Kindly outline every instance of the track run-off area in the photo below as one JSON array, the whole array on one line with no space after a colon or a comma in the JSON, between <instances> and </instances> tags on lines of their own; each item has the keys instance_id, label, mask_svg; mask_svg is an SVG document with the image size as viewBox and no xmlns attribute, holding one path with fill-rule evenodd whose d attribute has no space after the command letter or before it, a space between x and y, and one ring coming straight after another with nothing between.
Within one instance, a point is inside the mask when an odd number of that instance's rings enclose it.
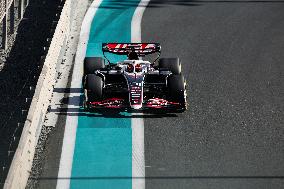
<instances>
[{"instance_id":1,"label":"track run-off area","mask_svg":"<svg viewBox=\"0 0 284 189\"><path fill-rule=\"evenodd\" d=\"M102 56L101 44L108 42L159 42L162 47L162 57L181 57L183 72L187 81L189 109L182 114L133 114L129 113L111 114L101 114L84 112L81 108L82 100L82 92L70 93L67 113L61 113L55 128L65 128L55 130L45 148L50 153L46 156L45 167L54 166L53 170L46 173L44 169L39 181L39 188L129 189L139 189L226 188L284 188L284 88L283 84L284 60L284 1L229 1L141 0L94 0L86 14L83 22L72 75L69 82L70 91L82 91L83 60L85 57ZM57 140L61 140L60 146L55 149ZM112 61L120 61L116 57L112 57Z\"/></svg>"}]
</instances>

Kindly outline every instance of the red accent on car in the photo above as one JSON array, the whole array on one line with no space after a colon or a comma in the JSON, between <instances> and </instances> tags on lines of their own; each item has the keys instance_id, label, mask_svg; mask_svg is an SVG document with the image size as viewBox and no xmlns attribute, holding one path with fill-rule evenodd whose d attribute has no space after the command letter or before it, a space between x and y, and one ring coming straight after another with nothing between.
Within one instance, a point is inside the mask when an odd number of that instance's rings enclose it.
<instances>
[{"instance_id":1,"label":"red accent on car","mask_svg":"<svg viewBox=\"0 0 284 189\"><path fill-rule=\"evenodd\" d=\"M126 55L131 51L134 49L134 53L135 52L140 55L144 55L153 53L158 52L160 52L161 46L160 48L160 44L156 43L103 43L102 46L102 51L112 53Z\"/></svg>"},{"instance_id":2,"label":"red accent on car","mask_svg":"<svg viewBox=\"0 0 284 189\"><path fill-rule=\"evenodd\" d=\"M164 108L165 106L176 105L180 105L180 103L167 101L168 100L157 98L152 98L154 99L149 99L146 104L146 107L153 108Z\"/></svg>"},{"instance_id":3,"label":"red accent on car","mask_svg":"<svg viewBox=\"0 0 284 189\"><path fill-rule=\"evenodd\" d=\"M141 64L136 64L135 67L135 72L141 72L142 71L142 67Z\"/></svg>"},{"instance_id":4,"label":"red accent on car","mask_svg":"<svg viewBox=\"0 0 284 189\"><path fill-rule=\"evenodd\" d=\"M90 104L94 106L98 106L99 108L99 106L109 108L121 108L123 104L124 99L120 98L109 98L107 99L106 99L102 101L100 101L90 102Z\"/></svg>"}]
</instances>

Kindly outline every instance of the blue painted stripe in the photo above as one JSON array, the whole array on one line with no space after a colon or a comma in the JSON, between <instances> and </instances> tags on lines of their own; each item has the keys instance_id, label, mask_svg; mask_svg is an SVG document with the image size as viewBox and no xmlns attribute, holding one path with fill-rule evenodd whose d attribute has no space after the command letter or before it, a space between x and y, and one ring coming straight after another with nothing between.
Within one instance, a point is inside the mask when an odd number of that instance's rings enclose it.
<instances>
[{"instance_id":1,"label":"blue painted stripe","mask_svg":"<svg viewBox=\"0 0 284 189\"><path fill-rule=\"evenodd\" d=\"M121 114L121 118L112 118L102 117L98 114L94 114L90 113L85 116L80 116L78 120L78 125L74 155L73 160L72 177L90 178L89 180L81 179L77 179L71 180L70 186L72 189L78 188L89 189L87 188L98 189L128 189L132 188L132 141L131 120L126 113ZM131 19L140 0L129 0L125 1L109 0L104 0L97 11L92 23L89 40L87 48L86 56L102 56L101 46L103 42L131 42ZM111 61L115 62L121 60L116 56L112 56Z\"/></svg>"}]
</instances>

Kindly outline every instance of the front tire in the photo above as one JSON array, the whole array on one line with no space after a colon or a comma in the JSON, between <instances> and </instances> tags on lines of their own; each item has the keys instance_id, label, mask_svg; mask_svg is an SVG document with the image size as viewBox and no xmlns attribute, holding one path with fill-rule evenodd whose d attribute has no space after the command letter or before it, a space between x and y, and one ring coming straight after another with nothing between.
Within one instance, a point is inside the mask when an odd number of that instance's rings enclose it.
<instances>
[{"instance_id":1,"label":"front tire","mask_svg":"<svg viewBox=\"0 0 284 189\"><path fill-rule=\"evenodd\" d=\"M87 97L87 102L101 101L103 96L103 82L102 78L96 75L92 74L88 74L86 77L86 88L84 88L88 91L86 91Z\"/></svg>"},{"instance_id":2,"label":"front tire","mask_svg":"<svg viewBox=\"0 0 284 189\"><path fill-rule=\"evenodd\" d=\"M178 74L180 75L171 75L169 76L167 81L168 87L168 96L170 101L180 103L180 107L178 110L178 112L182 112L186 110L187 108L187 99L186 86L186 82L183 76L184 75Z\"/></svg>"}]
</instances>

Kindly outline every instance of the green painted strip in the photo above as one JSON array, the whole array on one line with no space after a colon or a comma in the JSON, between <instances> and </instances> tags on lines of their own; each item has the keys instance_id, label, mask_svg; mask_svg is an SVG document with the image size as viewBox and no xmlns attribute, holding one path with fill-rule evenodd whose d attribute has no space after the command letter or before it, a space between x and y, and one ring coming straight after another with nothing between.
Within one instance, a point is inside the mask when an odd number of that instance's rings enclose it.
<instances>
[{"instance_id":1,"label":"green painted strip","mask_svg":"<svg viewBox=\"0 0 284 189\"><path fill-rule=\"evenodd\" d=\"M98 114L89 113L79 117L76 138L75 150L73 160L72 177L86 177L93 178L89 180L81 179L77 179L71 180L71 189L79 188L86 189L90 188L95 189L128 189L132 188L132 141L131 118L126 118L130 115L126 113L121 114L120 117L103 117ZM131 42L131 21L135 10L140 1L136 0L119 1L115 0L104 0L101 4L93 20L88 44L86 53L88 57L95 56L102 56L101 46L103 42ZM111 62L116 62L126 57L110 56Z\"/></svg>"}]
</instances>

